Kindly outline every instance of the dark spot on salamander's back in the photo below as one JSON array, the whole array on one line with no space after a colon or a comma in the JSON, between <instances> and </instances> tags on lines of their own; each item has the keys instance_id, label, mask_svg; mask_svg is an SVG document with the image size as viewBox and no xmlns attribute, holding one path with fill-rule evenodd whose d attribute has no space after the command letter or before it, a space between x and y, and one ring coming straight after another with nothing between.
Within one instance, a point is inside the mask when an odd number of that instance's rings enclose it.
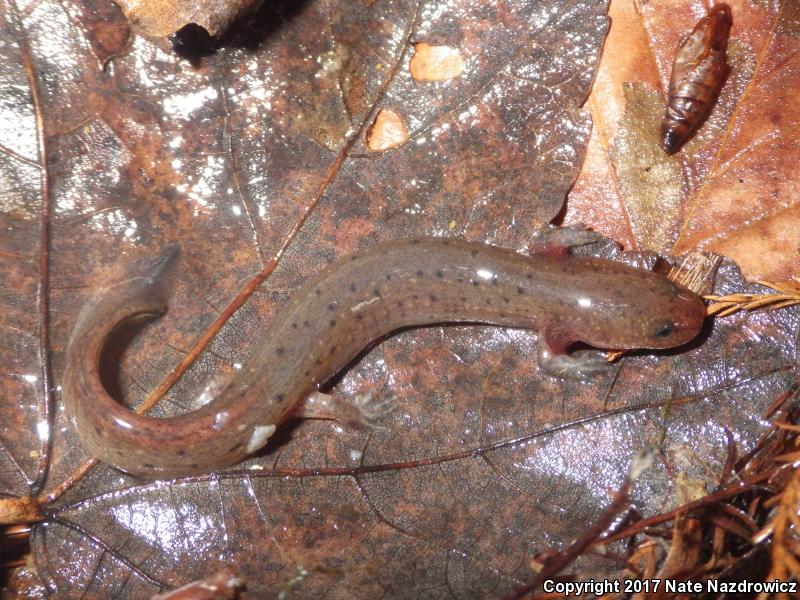
<instances>
[{"instance_id":1,"label":"dark spot on salamander's back","mask_svg":"<svg viewBox=\"0 0 800 600\"><path fill-rule=\"evenodd\" d=\"M442 278L444 275L443 270L440 269L436 271L436 277L438 278Z\"/></svg>"},{"instance_id":2,"label":"dark spot on salamander's back","mask_svg":"<svg viewBox=\"0 0 800 600\"><path fill-rule=\"evenodd\" d=\"M417 269L416 274L419 277L423 277L424 275L424 271L420 270L418 270Z\"/></svg>"},{"instance_id":3,"label":"dark spot on salamander's back","mask_svg":"<svg viewBox=\"0 0 800 600\"><path fill-rule=\"evenodd\" d=\"M432 292L429 296L430 300L435 303L437 300L437 298Z\"/></svg>"},{"instance_id":4,"label":"dark spot on salamander's back","mask_svg":"<svg viewBox=\"0 0 800 600\"><path fill-rule=\"evenodd\" d=\"M278 347L275 352L276 352L277 355L280 356L284 355L285 351L285 348L281 346L282 347Z\"/></svg>"},{"instance_id":5,"label":"dark spot on salamander's back","mask_svg":"<svg viewBox=\"0 0 800 600\"><path fill-rule=\"evenodd\" d=\"M477 256L479 252L477 249L472 249L471 252L470 252L473 257Z\"/></svg>"},{"instance_id":6,"label":"dark spot on salamander's back","mask_svg":"<svg viewBox=\"0 0 800 600\"><path fill-rule=\"evenodd\" d=\"M284 394L279 393L275 395L275 398L276 402L283 402L285 398Z\"/></svg>"},{"instance_id":7,"label":"dark spot on salamander's back","mask_svg":"<svg viewBox=\"0 0 800 600\"><path fill-rule=\"evenodd\" d=\"M525 292L525 290L521 287L517 287L517 293L521 295L523 295Z\"/></svg>"},{"instance_id":8,"label":"dark spot on salamander's back","mask_svg":"<svg viewBox=\"0 0 800 600\"><path fill-rule=\"evenodd\" d=\"M355 283L351 283L349 287L349 288L351 292L355 292L357 289L357 287Z\"/></svg>"},{"instance_id":9,"label":"dark spot on salamander's back","mask_svg":"<svg viewBox=\"0 0 800 600\"><path fill-rule=\"evenodd\" d=\"M378 288L374 288L376 289L373 289L373 293L376 297L380 298L382 297L379 289Z\"/></svg>"},{"instance_id":10,"label":"dark spot on salamander's back","mask_svg":"<svg viewBox=\"0 0 800 600\"><path fill-rule=\"evenodd\" d=\"M329 322L330 326L333 327L336 325L337 321L335 319L331 319Z\"/></svg>"},{"instance_id":11,"label":"dark spot on salamander's back","mask_svg":"<svg viewBox=\"0 0 800 600\"><path fill-rule=\"evenodd\" d=\"M334 311L336 308L336 304L335 302L333 303L329 303L327 307L329 311Z\"/></svg>"}]
</instances>

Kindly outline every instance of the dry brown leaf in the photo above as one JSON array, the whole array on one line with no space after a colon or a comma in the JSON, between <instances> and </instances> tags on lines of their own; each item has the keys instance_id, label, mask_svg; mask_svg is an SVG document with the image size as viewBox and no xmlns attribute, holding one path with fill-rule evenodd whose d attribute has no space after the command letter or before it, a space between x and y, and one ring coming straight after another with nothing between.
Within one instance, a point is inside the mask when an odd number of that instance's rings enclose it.
<instances>
[{"instance_id":1,"label":"dry brown leaf","mask_svg":"<svg viewBox=\"0 0 800 600\"><path fill-rule=\"evenodd\" d=\"M796 167L800 154L800 114L794 101L800 92L800 10L793 0L758 1L736 0L730 2L734 21L728 53L732 70L714 112L693 141L674 157L668 157L657 149L659 125L674 54L678 41L706 11L706 3L699 0L654 0L643 2L612 1L609 11L613 22L589 104L595 125L583 171L570 196L566 222L581 221L592 224L630 247L678 254L696 250L717 252L738 261L748 278L787 283L800 276L800 209L800 181Z\"/></svg>"},{"instance_id":2,"label":"dry brown leaf","mask_svg":"<svg viewBox=\"0 0 800 600\"><path fill-rule=\"evenodd\" d=\"M259 6L263 0L115 0L137 31L145 36L162 37L175 32L187 25L194 24L201 26L212 36L223 34L237 18ZM280 10L279 5L271 2L276 11Z\"/></svg>"}]
</instances>

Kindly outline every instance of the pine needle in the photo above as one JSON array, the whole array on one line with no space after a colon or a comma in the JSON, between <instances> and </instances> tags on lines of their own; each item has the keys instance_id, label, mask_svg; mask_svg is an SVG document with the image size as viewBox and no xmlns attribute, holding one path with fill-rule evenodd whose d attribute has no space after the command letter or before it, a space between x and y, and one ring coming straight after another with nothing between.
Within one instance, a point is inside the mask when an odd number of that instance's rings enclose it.
<instances>
[{"instance_id":1,"label":"pine needle","mask_svg":"<svg viewBox=\"0 0 800 600\"><path fill-rule=\"evenodd\" d=\"M763 309L772 310L800 304L800 288L795 288L787 285L775 284L759 280L760 285L771 288L777 292L773 294L756 294L738 293L721 296L713 295L707 295L703 297L712 303L707 308L707 316L725 317L743 310L750 311Z\"/></svg>"}]
</instances>

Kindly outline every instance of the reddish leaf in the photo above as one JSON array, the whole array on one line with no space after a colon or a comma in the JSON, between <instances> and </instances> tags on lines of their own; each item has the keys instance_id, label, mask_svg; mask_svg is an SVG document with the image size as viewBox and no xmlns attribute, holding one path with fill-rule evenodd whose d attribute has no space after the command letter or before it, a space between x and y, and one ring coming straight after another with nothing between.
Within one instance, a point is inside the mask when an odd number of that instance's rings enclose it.
<instances>
[{"instance_id":1,"label":"reddish leaf","mask_svg":"<svg viewBox=\"0 0 800 600\"><path fill-rule=\"evenodd\" d=\"M692 142L673 158L658 151L658 130L676 46L706 11L707 2L699 0L653 0L639 3L612 2L610 12L613 22L589 105L596 125L582 173L570 197L566 221L587 221L630 247L684 253L693 250L715 251L739 262L748 278L778 283L796 281L799 276L800 250L796 242L800 224L798 176L800 114L791 98L797 97L800 84L800 10L793 0L760 1L732 0L733 25L728 51L732 71L711 116Z\"/></svg>"}]
</instances>

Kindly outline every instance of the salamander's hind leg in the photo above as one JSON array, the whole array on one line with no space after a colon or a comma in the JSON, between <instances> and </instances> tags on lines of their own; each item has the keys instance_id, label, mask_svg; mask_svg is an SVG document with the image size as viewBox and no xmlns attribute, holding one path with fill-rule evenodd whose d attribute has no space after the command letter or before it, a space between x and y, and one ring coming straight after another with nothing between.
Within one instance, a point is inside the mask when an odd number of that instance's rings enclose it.
<instances>
[{"instance_id":1,"label":"salamander's hind leg","mask_svg":"<svg viewBox=\"0 0 800 600\"><path fill-rule=\"evenodd\" d=\"M533 240L529 246L529 252L534 255L563 256L569 254L572 248L601 242L607 240L604 236L587 228L581 223L564 227L546 226L535 231Z\"/></svg>"},{"instance_id":2,"label":"salamander's hind leg","mask_svg":"<svg viewBox=\"0 0 800 600\"><path fill-rule=\"evenodd\" d=\"M293 416L297 418L303 418L333 420L346 427L357 429L372 427L377 420L393 411L394 407L392 400L386 399L373 402L371 393L358 395L351 400L341 398L320 392L315 392L310 395L294 409Z\"/></svg>"},{"instance_id":3,"label":"salamander's hind leg","mask_svg":"<svg viewBox=\"0 0 800 600\"><path fill-rule=\"evenodd\" d=\"M555 328L547 327L540 334L538 344L538 363L541 370L548 375L564 378L577 379L585 381L598 374L608 371L613 366L597 351L582 351L573 355L566 352L573 341Z\"/></svg>"}]
</instances>

